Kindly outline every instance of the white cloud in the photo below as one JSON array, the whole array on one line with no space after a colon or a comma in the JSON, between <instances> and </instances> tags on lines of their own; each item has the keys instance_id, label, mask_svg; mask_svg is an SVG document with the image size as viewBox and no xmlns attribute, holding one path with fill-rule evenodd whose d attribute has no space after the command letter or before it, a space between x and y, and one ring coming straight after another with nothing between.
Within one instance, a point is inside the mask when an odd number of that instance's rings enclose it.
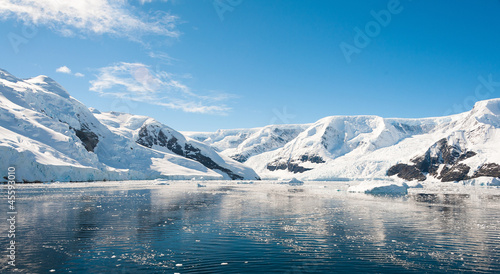
<instances>
[{"instance_id":1,"label":"white cloud","mask_svg":"<svg viewBox=\"0 0 500 274\"><path fill-rule=\"evenodd\" d=\"M70 70L67 66L63 66L58 68L57 67L56 72L67 74L71 74L71 68Z\"/></svg>"},{"instance_id":2,"label":"white cloud","mask_svg":"<svg viewBox=\"0 0 500 274\"><path fill-rule=\"evenodd\" d=\"M58 68L57 67L56 72L67 74L73 75L77 77L84 77L85 75L79 72L73 74L71 69L69 67L65 66L62 66Z\"/></svg>"},{"instance_id":3,"label":"white cloud","mask_svg":"<svg viewBox=\"0 0 500 274\"><path fill-rule=\"evenodd\" d=\"M174 75L164 71L152 71L149 66L141 63L128 63L122 62L111 66L100 68L96 79L90 82L91 86L90 90L95 91L105 96L111 96L128 100L138 101L193 113L221 114L225 114L231 109L221 102L231 96L216 94L213 96L199 95L193 92L190 88L179 81Z\"/></svg>"},{"instance_id":4,"label":"white cloud","mask_svg":"<svg viewBox=\"0 0 500 274\"><path fill-rule=\"evenodd\" d=\"M141 4L150 3L154 1L155 0L139 0L139 1ZM157 0L162 2L166 2L169 0Z\"/></svg>"},{"instance_id":5,"label":"white cloud","mask_svg":"<svg viewBox=\"0 0 500 274\"><path fill-rule=\"evenodd\" d=\"M148 35L158 35L172 37L177 37L179 34L176 28L177 17L164 12L157 12L154 14L134 14L133 9L126 0L75 0L71 1L51 0L0 0L0 18L14 18L37 25L45 25L53 29L66 36L71 36L78 33L83 34L111 34L119 36L127 37L133 40L138 40L141 36Z\"/></svg>"}]
</instances>

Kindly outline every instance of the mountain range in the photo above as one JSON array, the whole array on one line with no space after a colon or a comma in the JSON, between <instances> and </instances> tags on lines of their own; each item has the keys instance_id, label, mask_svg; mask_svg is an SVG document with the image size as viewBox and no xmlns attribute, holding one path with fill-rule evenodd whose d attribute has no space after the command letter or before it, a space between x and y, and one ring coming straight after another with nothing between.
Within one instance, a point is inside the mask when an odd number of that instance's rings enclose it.
<instances>
[{"instance_id":1,"label":"mountain range","mask_svg":"<svg viewBox=\"0 0 500 274\"><path fill-rule=\"evenodd\" d=\"M383 180L429 181L461 181L481 177L500 178L500 99L480 101L468 112L444 117L411 119L385 118L374 116L330 116L310 124L284 125L271 125L259 128L222 130L214 132L179 132L149 117L115 112L102 112L85 106L49 77L41 76L28 79L20 79L0 69L0 170L15 166L17 180L29 182L157 179L235 179L240 180L298 178L302 180L349 180L356 178Z\"/></svg>"},{"instance_id":2,"label":"mountain range","mask_svg":"<svg viewBox=\"0 0 500 274\"><path fill-rule=\"evenodd\" d=\"M228 157L219 154L207 145L189 138L149 117L112 112L106 113L87 107L69 95L65 89L49 77L41 76L28 79L18 79L6 71L0 69L0 170L6 170L10 167L15 167L17 180L26 182L65 181L122 180L157 179L259 179L258 175L250 168Z\"/></svg>"},{"instance_id":3,"label":"mountain range","mask_svg":"<svg viewBox=\"0 0 500 274\"><path fill-rule=\"evenodd\" d=\"M444 117L415 119L384 118L376 116L335 116L323 118L313 124L295 125L274 125L256 129L222 130L213 133L199 132L184 132L185 135L211 146L220 153L243 163L252 168L264 179L275 179L296 177L305 180L349 180L354 178L373 179L392 179L397 178L409 181L460 181L482 177L500 177L500 98L477 102L472 110L464 113Z\"/></svg>"}]
</instances>

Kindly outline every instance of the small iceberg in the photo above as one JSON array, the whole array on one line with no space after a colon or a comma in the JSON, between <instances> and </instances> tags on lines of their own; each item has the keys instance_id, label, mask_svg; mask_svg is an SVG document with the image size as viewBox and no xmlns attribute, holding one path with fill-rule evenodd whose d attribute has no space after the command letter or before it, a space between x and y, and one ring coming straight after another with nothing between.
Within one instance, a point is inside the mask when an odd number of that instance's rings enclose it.
<instances>
[{"instance_id":1,"label":"small iceberg","mask_svg":"<svg viewBox=\"0 0 500 274\"><path fill-rule=\"evenodd\" d=\"M237 184L254 184L254 182L252 181L241 181L237 182Z\"/></svg>"},{"instance_id":2,"label":"small iceberg","mask_svg":"<svg viewBox=\"0 0 500 274\"><path fill-rule=\"evenodd\" d=\"M205 187L207 186L199 183L196 185L199 187Z\"/></svg>"},{"instance_id":3,"label":"small iceberg","mask_svg":"<svg viewBox=\"0 0 500 274\"><path fill-rule=\"evenodd\" d=\"M500 186L500 179L494 178L486 185L491 186Z\"/></svg>"},{"instance_id":4,"label":"small iceberg","mask_svg":"<svg viewBox=\"0 0 500 274\"><path fill-rule=\"evenodd\" d=\"M288 185L295 186L300 186L304 184L305 183L295 178L292 178L288 183Z\"/></svg>"},{"instance_id":5,"label":"small iceberg","mask_svg":"<svg viewBox=\"0 0 500 274\"><path fill-rule=\"evenodd\" d=\"M350 186L347 191L353 193L362 193L374 195L400 196L408 195L408 189L411 187L407 185L409 184L403 183L401 184L389 182L376 182L370 181L368 182L363 182L358 185L354 186Z\"/></svg>"},{"instance_id":6,"label":"small iceberg","mask_svg":"<svg viewBox=\"0 0 500 274\"><path fill-rule=\"evenodd\" d=\"M168 180L164 179L155 179L154 181L153 179L152 185L169 185L168 181L167 183Z\"/></svg>"}]
</instances>

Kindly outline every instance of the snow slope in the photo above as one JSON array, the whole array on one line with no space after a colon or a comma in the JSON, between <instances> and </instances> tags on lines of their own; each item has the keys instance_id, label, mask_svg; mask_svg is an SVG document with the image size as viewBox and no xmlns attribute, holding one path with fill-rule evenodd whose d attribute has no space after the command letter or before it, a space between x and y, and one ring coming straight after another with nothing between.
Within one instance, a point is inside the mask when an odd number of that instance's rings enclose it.
<instances>
[{"instance_id":1,"label":"snow slope","mask_svg":"<svg viewBox=\"0 0 500 274\"><path fill-rule=\"evenodd\" d=\"M213 133L184 132L184 134L211 146L223 154L240 162L244 162L253 156L280 148L296 137L310 125L306 124L304 125L271 125L260 128L233 130L219 130Z\"/></svg>"},{"instance_id":2,"label":"snow slope","mask_svg":"<svg viewBox=\"0 0 500 274\"><path fill-rule=\"evenodd\" d=\"M288 125L271 127L296 129L281 142L272 142L261 149L253 149L245 144L265 143L266 135L262 129L219 131L213 134L207 133L195 133L189 134L220 150L224 154L241 161L254 169L261 177L271 179L296 177L302 180L331 180L361 178L370 179L383 179L426 180L459 181L483 176L500 178L500 99L493 99L477 103L471 111L453 116L419 119L388 119L375 116L339 116L327 117L309 125ZM231 145L223 140L239 140ZM241 134L247 136L245 140L239 142ZM394 177L387 178L388 174Z\"/></svg>"},{"instance_id":3,"label":"snow slope","mask_svg":"<svg viewBox=\"0 0 500 274\"><path fill-rule=\"evenodd\" d=\"M257 174L250 169L230 158L219 154L207 145L185 136L171 128L149 117L114 112L102 113L96 110L91 109L95 116L113 132L126 138L133 140L137 143L152 150L159 151L173 155L182 156L184 161L188 159L194 160L227 178L234 179L253 179L258 178Z\"/></svg>"},{"instance_id":4,"label":"snow slope","mask_svg":"<svg viewBox=\"0 0 500 274\"><path fill-rule=\"evenodd\" d=\"M414 148L410 148L406 151L400 151L406 147L401 142L410 138L424 134L433 130L443 120L425 119L385 119L374 116L337 116L323 118L298 135L295 139L287 143L283 148L251 158L247 164L266 176L273 177L288 177L292 174L300 174L299 178L309 180L323 180L358 177L384 177L386 171L397 158L409 153L413 153ZM427 145L419 142L418 146Z\"/></svg>"},{"instance_id":5,"label":"snow slope","mask_svg":"<svg viewBox=\"0 0 500 274\"><path fill-rule=\"evenodd\" d=\"M17 181L77 181L169 178L242 179L254 179L259 177L253 170L218 154L207 146L193 140L188 140L180 133L148 117L113 114L100 114L97 110L92 111L69 95L65 89L48 77L40 76L28 79L18 79L4 70L0 70L0 169L5 170L10 166L16 167ZM157 130L163 134L167 141L182 148L183 153L176 153L166 147L156 146L148 146L140 142L139 137L141 128L143 133L149 134L151 130ZM100 117L105 123L101 122L96 116Z\"/></svg>"},{"instance_id":6,"label":"snow slope","mask_svg":"<svg viewBox=\"0 0 500 274\"><path fill-rule=\"evenodd\" d=\"M29 181L75 181L167 178L174 179L198 178L213 179L255 179L260 177L270 179L328 180L349 179L403 181L451 182L500 177L500 98L478 102L470 112L445 117L418 119L390 119L374 116L335 116L323 118L313 124L293 125L272 125L261 128L222 130L213 133L195 132L179 132L149 117L114 112L104 113L88 108L73 98L58 84L48 77L40 76L29 79L19 79L0 69L0 169L6 170L10 166L16 167L18 179Z\"/></svg>"}]
</instances>

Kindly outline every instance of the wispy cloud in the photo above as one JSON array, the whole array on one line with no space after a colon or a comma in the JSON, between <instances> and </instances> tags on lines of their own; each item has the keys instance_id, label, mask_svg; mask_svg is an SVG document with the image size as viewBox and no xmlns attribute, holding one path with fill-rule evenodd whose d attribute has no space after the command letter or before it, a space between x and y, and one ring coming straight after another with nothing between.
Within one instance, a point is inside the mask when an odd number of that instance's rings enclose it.
<instances>
[{"instance_id":1,"label":"wispy cloud","mask_svg":"<svg viewBox=\"0 0 500 274\"><path fill-rule=\"evenodd\" d=\"M90 82L91 86L90 90L95 91L105 96L110 96L162 106L173 109L181 110L185 112L212 114L226 114L230 109L223 102L232 96L219 93L215 93L210 95L200 95L194 92L174 75L164 71L154 71L147 65L140 63L130 63L123 62L107 67L100 68L98 71L97 79Z\"/></svg>"},{"instance_id":2,"label":"wispy cloud","mask_svg":"<svg viewBox=\"0 0 500 274\"><path fill-rule=\"evenodd\" d=\"M65 74L68 74L73 75L77 77L84 77L85 75L79 72L72 74L72 70L66 66L62 66L58 68L57 67L56 72L57 72Z\"/></svg>"},{"instance_id":3,"label":"wispy cloud","mask_svg":"<svg viewBox=\"0 0 500 274\"><path fill-rule=\"evenodd\" d=\"M172 65L173 61L177 61L178 60L174 58L167 54L167 53L159 51L152 51L147 54L151 57L151 58L160 60L163 63L170 65Z\"/></svg>"},{"instance_id":4,"label":"wispy cloud","mask_svg":"<svg viewBox=\"0 0 500 274\"><path fill-rule=\"evenodd\" d=\"M150 3L154 1L155 0L139 0L139 1L141 4ZM162 2L166 2L169 0L157 0Z\"/></svg>"},{"instance_id":5,"label":"wispy cloud","mask_svg":"<svg viewBox=\"0 0 500 274\"><path fill-rule=\"evenodd\" d=\"M176 29L176 25L177 17L168 13L158 12L151 14L145 14L133 13L134 10L126 0L75 0L71 1L51 0L0 0L0 18L14 18L37 25L44 25L49 27L65 36L71 36L77 34L110 34L129 38L133 40L139 40L141 36L148 35L158 35L172 37L178 37L179 33ZM142 4L150 1L144 0Z\"/></svg>"}]
</instances>

